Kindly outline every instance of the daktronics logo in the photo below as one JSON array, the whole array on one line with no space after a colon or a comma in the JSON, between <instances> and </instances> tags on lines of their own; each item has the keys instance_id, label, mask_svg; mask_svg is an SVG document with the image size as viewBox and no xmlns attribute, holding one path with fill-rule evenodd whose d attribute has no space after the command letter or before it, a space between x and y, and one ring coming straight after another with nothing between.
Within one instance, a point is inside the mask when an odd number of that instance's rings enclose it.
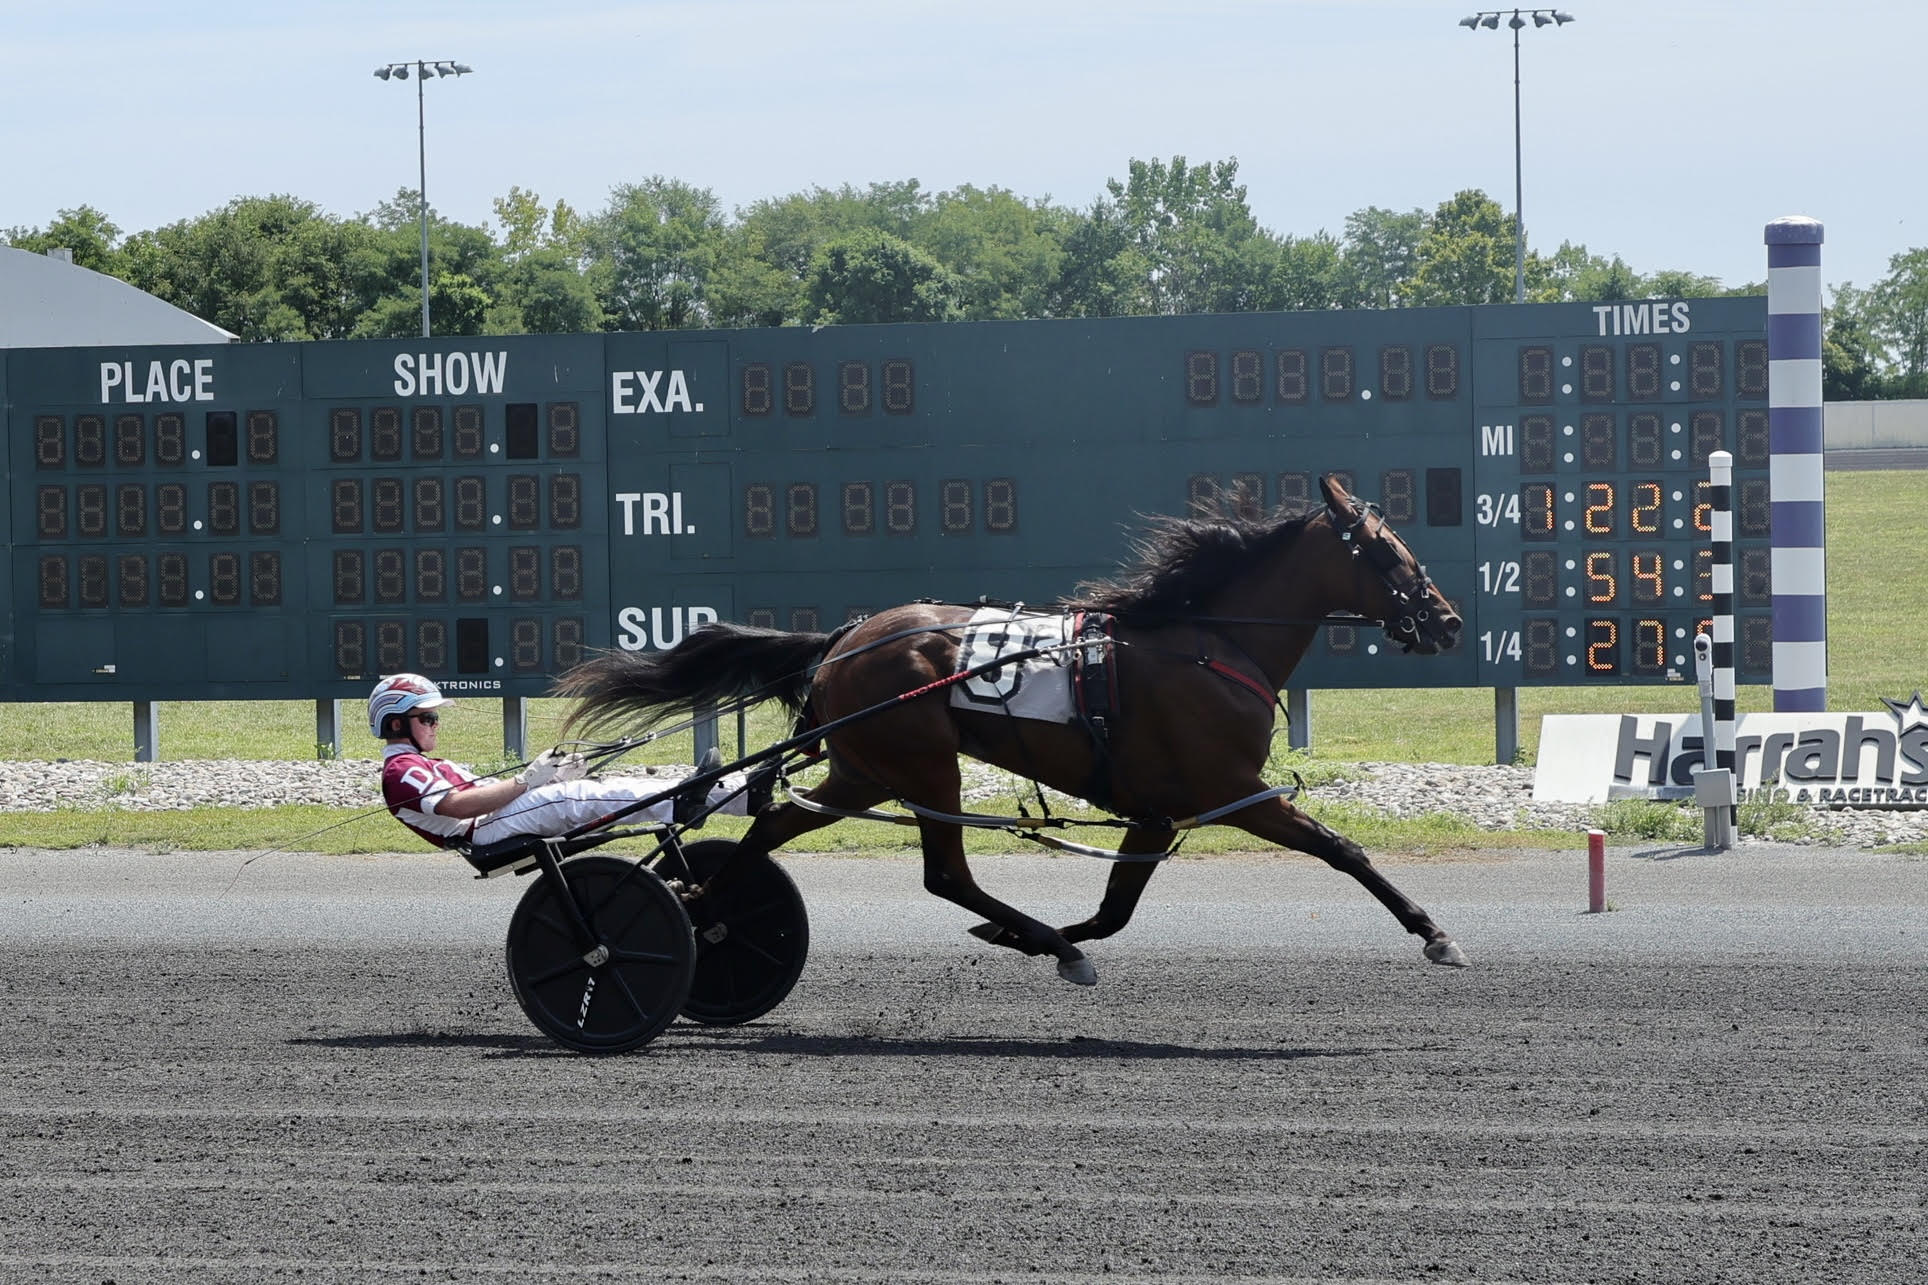
<instances>
[{"instance_id":1,"label":"daktronics logo","mask_svg":"<svg viewBox=\"0 0 1928 1285\"><path fill-rule=\"evenodd\" d=\"M445 691L500 691L503 685L501 680L457 680L443 681L438 685Z\"/></svg>"}]
</instances>

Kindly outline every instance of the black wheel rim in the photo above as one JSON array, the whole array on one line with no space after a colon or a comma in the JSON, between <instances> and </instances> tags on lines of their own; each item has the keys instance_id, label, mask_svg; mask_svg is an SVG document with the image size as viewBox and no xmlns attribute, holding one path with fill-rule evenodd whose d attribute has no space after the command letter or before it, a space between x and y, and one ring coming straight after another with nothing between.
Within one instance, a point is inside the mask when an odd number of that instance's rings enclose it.
<instances>
[{"instance_id":1,"label":"black wheel rim","mask_svg":"<svg viewBox=\"0 0 1928 1285\"><path fill-rule=\"evenodd\" d=\"M737 856L735 842L712 840L688 845L683 852L693 880L698 884L715 877L710 890L687 906L694 933L697 956L694 977L682 1011L694 1021L723 1025L749 1021L775 1008L793 988L807 959L809 939L807 912L801 896L787 872L767 855Z\"/></svg>"},{"instance_id":2,"label":"black wheel rim","mask_svg":"<svg viewBox=\"0 0 1928 1285\"><path fill-rule=\"evenodd\" d=\"M583 1052L622 1052L649 1042L677 1016L687 996L695 964L695 945L682 903L654 872L638 863L609 856L585 856L563 863L561 870L596 939L585 944L552 876L543 874L524 894L511 921L507 949L508 970L516 998L531 1022L558 1042Z\"/></svg>"}]
</instances>

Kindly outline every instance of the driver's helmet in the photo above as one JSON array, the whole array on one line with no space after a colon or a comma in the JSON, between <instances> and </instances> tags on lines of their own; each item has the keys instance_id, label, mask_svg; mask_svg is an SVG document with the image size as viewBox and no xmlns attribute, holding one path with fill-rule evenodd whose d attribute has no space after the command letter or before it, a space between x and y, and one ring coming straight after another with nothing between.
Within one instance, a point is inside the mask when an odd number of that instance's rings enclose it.
<instances>
[{"instance_id":1,"label":"driver's helmet","mask_svg":"<svg viewBox=\"0 0 1928 1285\"><path fill-rule=\"evenodd\" d=\"M372 734L381 739L403 734L399 730L391 733L384 731L384 724L391 716L404 715L419 709L433 709L451 703L432 680L416 674L403 673L383 677L372 691L367 704L369 723Z\"/></svg>"}]
</instances>

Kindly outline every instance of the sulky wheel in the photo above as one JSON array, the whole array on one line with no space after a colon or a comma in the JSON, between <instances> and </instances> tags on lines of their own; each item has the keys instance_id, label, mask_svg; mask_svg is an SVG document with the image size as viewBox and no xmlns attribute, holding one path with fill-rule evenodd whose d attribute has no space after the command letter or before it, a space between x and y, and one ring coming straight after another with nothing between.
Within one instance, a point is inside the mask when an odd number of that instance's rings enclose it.
<instances>
[{"instance_id":1,"label":"sulky wheel","mask_svg":"<svg viewBox=\"0 0 1928 1285\"><path fill-rule=\"evenodd\" d=\"M690 924L677 895L649 867L613 856L587 855L565 861L559 868L571 897L563 897L553 874L543 873L521 898L511 920L507 945L508 972L517 999L532 1023L556 1041L584 1053L620 1053L648 1043L676 1017L688 994L697 956ZM578 909L590 932L587 941L578 922Z\"/></svg>"},{"instance_id":2,"label":"sulky wheel","mask_svg":"<svg viewBox=\"0 0 1928 1285\"><path fill-rule=\"evenodd\" d=\"M681 1010L686 1017L710 1025L730 1025L748 1022L770 1011L789 994L804 967L809 945L808 915L802 898L789 874L768 855L736 856L737 843L729 840L706 840L684 846L683 853L693 885L718 876L709 890L686 905L694 930L697 954L694 980Z\"/></svg>"}]
</instances>

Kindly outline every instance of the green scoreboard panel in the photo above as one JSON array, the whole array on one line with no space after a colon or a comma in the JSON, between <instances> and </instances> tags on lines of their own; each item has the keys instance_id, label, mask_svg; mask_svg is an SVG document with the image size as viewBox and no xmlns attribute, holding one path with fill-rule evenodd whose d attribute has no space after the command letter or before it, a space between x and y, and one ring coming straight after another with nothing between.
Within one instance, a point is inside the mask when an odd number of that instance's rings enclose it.
<instances>
[{"instance_id":1,"label":"green scoreboard panel","mask_svg":"<svg viewBox=\"0 0 1928 1285\"><path fill-rule=\"evenodd\" d=\"M1139 514L1175 513L1225 492L1251 510L1316 500L1318 475L1335 471L1401 528L1468 620L1465 645L1442 658L1395 655L1373 628L1326 628L1294 686L1499 686L1681 680L1691 674L1690 639L1708 611L1706 457L1717 448L1734 452L1740 678L1769 679L1765 310L1760 298L1662 302L706 332L10 352L0 378L10 437L4 507L10 613L0 641L0 693L10 700L360 697L377 674L414 669L457 691L536 695L589 648L664 648L713 618L808 630L919 597L1054 600L1125 558Z\"/></svg>"}]
</instances>

